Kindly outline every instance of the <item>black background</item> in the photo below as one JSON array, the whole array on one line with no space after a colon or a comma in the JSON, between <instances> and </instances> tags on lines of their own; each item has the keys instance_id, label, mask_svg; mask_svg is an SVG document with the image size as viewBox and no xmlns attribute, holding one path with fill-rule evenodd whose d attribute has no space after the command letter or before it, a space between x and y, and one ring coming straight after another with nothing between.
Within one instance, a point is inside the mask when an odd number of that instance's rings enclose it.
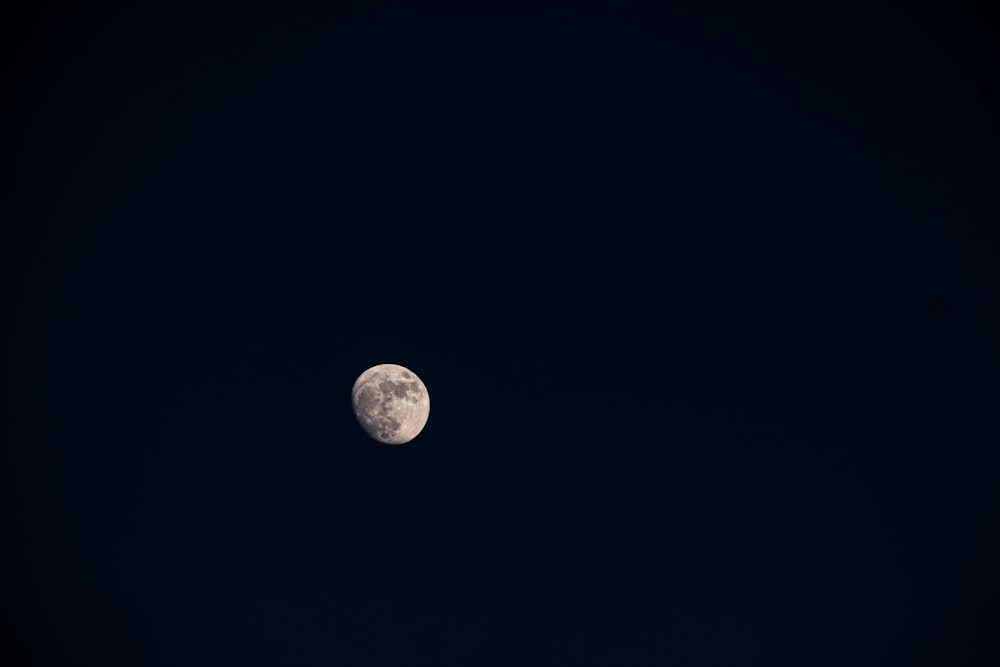
<instances>
[{"instance_id":1,"label":"black background","mask_svg":"<svg viewBox=\"0 0 1000 667\"><path fill-rule=\"evenodd\" d=\"M57 6L5 11L3 232L6 306L5 568L2 584L5 663L32 665L590 665L987 665L999 662L997 416L1000 127L997 13L986 5L699 3L648 10L628 3L431 8L373 2L350 5ZM348 393L356 376L375 363L402 363L418 373L431 391L432 413L424 433L403 448L375 444L353 422Z\"/></svg>"}]
</instances>

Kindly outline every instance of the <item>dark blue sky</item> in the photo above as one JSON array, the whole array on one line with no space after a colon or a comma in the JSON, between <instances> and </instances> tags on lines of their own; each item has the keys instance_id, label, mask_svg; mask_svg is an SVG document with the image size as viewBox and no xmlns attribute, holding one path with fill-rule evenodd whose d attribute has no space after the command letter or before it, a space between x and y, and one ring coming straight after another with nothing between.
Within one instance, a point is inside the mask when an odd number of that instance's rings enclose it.
<instances>
[{"instance_id":1,"label":"dark blue sky","mask_svg":"<svg viewBox=\"0 0 1000 667\"><path fill-rule=\"evenodd\" d=\"M592 665L992 665L999 659L997 372L1000 368L996 221L1000 219L999 22L984 5L804 7L792 2L641 9L625 3L421 10L408 3L294 7L250 3L153 9L39 7L6 20L3 214L7 390L3 644L8 663L30 665ZM397 449L370 441L352 419L348 393L356 376L375 363L402 363L421 375L433 399L430 420L418 440Z\"/></svg>"}]
</instances>

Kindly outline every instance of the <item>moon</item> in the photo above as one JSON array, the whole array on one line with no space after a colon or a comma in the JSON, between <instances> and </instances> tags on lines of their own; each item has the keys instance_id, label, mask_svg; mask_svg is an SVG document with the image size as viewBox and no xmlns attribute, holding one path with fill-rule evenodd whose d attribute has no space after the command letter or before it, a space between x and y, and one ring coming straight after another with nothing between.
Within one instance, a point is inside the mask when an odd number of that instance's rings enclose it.
<instances>
[{"instance_id":1,"label":"moon","mask_svg":"<svg viewBox=\"0 0 1000 667\"><path fill-rule=\"evenodd\" d=\"M417 375L405 367L394 364L380 364L367 369L355 381L352 391L352 404L355 416L362 428L370 437L384 444L401 445L413 440L422 431L429 417L430 402L426 387Z\"/></svg>"}]
</instances>

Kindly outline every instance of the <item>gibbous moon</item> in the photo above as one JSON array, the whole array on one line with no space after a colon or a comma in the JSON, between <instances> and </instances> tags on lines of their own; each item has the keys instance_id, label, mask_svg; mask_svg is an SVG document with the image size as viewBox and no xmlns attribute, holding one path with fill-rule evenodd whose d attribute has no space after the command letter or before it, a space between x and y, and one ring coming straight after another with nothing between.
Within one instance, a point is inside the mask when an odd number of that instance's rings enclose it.
<instances>
[{"instance_id":1,"label":"gibbous moon","mask_svg":"<svg viewBox=\"0 0 1000 667\"><path fill-rule=\"evenodd\" d=\"M380 364L367 369L355 381L352 392L352 402L354 413L360 425L369 436L382 443L393 445L405 444L415 438L425 426L429 415L429 395L422 381L410 369L394 364Z\"/></svg>"}]
</instances>

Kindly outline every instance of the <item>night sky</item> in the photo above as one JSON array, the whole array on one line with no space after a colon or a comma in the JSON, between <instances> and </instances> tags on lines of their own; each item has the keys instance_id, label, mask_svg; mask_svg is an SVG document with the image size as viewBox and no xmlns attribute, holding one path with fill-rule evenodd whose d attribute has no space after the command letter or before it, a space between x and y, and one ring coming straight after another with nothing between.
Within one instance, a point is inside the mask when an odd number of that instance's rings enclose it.
<instances>
[{"instance_id":1,"label":"night sky","mask_svg":"<svg viewBox=\"0 0 1000 667\"><path fill-rule=\"evenodd\" d=\"M955 666L1000 664L1000 23L988 3L663 3L655 12L632 3L476 3L436 9L377 3L31 4L0 14L3 71L0 198L5 356L0 662L14 666L401 665ZM394 448L368 438L352 416L349 391L360 372L377 363L402 363L423 378L431 397L430 421L417 440Z\"/></svg>"}]
</instances>

